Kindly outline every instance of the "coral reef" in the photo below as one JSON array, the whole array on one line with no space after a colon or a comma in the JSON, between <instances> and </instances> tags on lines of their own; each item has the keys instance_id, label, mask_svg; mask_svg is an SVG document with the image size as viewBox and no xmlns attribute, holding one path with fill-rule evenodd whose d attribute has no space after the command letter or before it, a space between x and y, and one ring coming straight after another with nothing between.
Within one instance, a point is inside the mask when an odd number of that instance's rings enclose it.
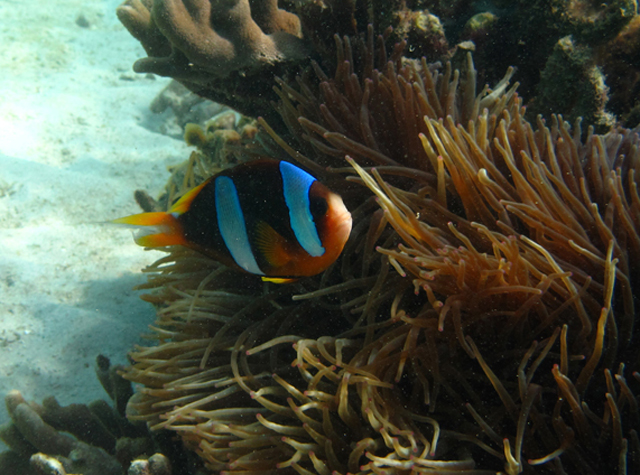
<instances>
[{"instance_id":1,"label":"coral reef","mask_svg":"<svg viewBox=\"0 0 640 475\"><path fill-rule=\"evenodd\" d=\"M196 468L197 464L187 463L174 444L166 442L159 433L152 437L144 425L131 423L125 418L126 405L133 392L131 384L116 373L124 369L120 366L112 366L107 358L101 355L97 359L96 373L103 387L113 402L113 407L103 400L97 400L87 405L79 404L60 406L54 397L48 397L40 404L26 401L18 390L5 395L5 403L12 422L0 427L0 437L11 449L0 454L0 472L4 475L64 475L68 474L101 475L121 475L127 471L131 474L171 475L170 463L165 455L153 453L160 448L174 456L187 467ZM186 473L181 469L175 474Z\"/></svg>"},{"instance_id":2,"label":"coral reef","mask_svg":"<svg viewBox=\"0 0 640 475\"><path fill-rule=\"evenodd\" d=\"M281 62L301 59L305 54L305 49L299 38L301 31L297 16L278 8L276 0L269 0L262 2L245 0L217 1L132 0L124 3L117 9L118 17L133 35L142 42L150 56L137 61L134 69L139 72L150 72L166 76L188 76L206 75L218 78L228 77L231 73L242 71L249 73L255 69Z\"/></svg>"},{"instance_id":3,"label":"coral reef","mask_svg":"<svg viewBox=\"0 0 640 475\"><path fill-rule=\"evenodd\" d=\"M613 113L617 114L621 121L629 125L636 125L640 123L640 16L636 16L610 43L597 51L599 57L598 62L602 63L602 70L606 77L606 82L610 88L610 99L608 106Z\"/></svg>"},{"instance_id":4,"label":"coral reef","mask_svg":"<svg viewBox=\"0 0 640 475\"><path fill-rule=\"evenodd\" d=\"M538 86L539 92L531 106L531 111L548 117L555 111L568 111L565 118L571 122L575 122L580 117L590 124L594 124L599 132L607 132L615 123L615 117L604 110L608 100L608 88L605 83L605 78L600 68L596 65L590 48L576 44L571 36L559 39L542 72ZM563 88L558 88L557 84L563 84Z\"/></svg>"},{"instance_id":5,"label":"coral reef","mask_svg":"<svg viewBox=\"0 0 640 475\"><path fill-rule=\"evenodd\" d=\"M186 162L170 168L171 178L167 184L165 191L157 201L141 189L135 192L136 201L144 211L156 211L168 209L170 203L174 203L184 192L225 168L237 164L246 159L247 151L244 145L255 137L257 133L256 121L244 116L240 116L233 111L227 110L216 115L205 122L203 127L196 123L187 123L184 132L184 139L187 144L196 147L197 151L192 152L190 159Z\"/></svg>"},{"instance_id":6,"label":"coral reef","mask_svg":"<svg viewBox=\"0 0 640 475\"><path fill-rule=\"evenodd\" d=\"M46 399L42 407L27 403L19 392L13 391L6 396L5 402L13 424L2 429L2 439L13 449L3 458L7 462L3 469L3 473L54 473L58 474L73 473L119 475L123 472L121 464L105 450L105 446L113 450L115 446L115 440L105 433L105 428L91 413L86 406L77 405L61 408L53 398ZM95 445L87 444L80 439L89 437L96 439ZM26 457L30 462L30 470L20 456ZM78 438L71 437L63 432L75 432Z\"/></svg>"},{"instance_id":7,"label":"coral reef","mask_svg":"<svg viewBox=\"0 0 640 475\"><path fill-rule=\"evenodd\" d=\"M128 471L128 475L171 475L171 466L167 458L161 454L154 454L146 460L134 460L131 464Z\"/></svg>"},{"instance_id":8,"label":"coral reef","mask_svg":"<svg viewBox=\"0 0 640 475\"><path fill-rule=\"evenodd\" d=\"M175 248L148 269L147 300L159 308L152 335L157 344L134 349L124 376L142 386L128 405L130 417L177 433L212 472L237 473L406 473L602 473L610 469L629 474L640 468L638 393L640 382L635 301L632 292L640 277L634 265L640 255L640 198L636 189L640 160L638 132L619 128L601 136L555 117L549 127L540 119L535 127L525 119L522 101L508 85L513 69L492 89L476 90L476 71L468 54L463 71L403 58L403 43L387 55L384 37L375 38L371 27L367 38L337 39L338 66L331 77L316 65L316 80L302 74L294 86L278 80L279 112L286 129L279 135L262 119L258 145L244 147L248 156L261 152L292 159L331 182L352 209L355 228L342 258L322 275L286 286L268 286L186 249ZM201 153L194 154L183 174L198 183ZM362 183L375 195L363 194Z\"/></svg>"},{"instance_id":9,"label":"coral reef","mask_svg":"<svg viewBox=\"0 0 640 475\"><path fill-rule=\"evenodd\" d=\"M268 100L255 101L264 93L269 96L269 85L259 79L266 71L270 75L283 73L283 65L305 59L308 52L304 42L300 38L301 34L298 16L277 8L277 0L242 0L222 1L192 0L127 0L117 10L118 17L133 36L141 42L149 56L137 61L134 66L135 71L173 77L195 93L245 112L268 109Z\"/></svg>"},{"instance_id":10,"label":"coral reef","mask_svg":"<svg viewBox=\"0 0 640 475\"><path fill-rule=\"evenodd\" d=\"M165 119L158 127L158 131L163 134L180 138L184 133L185 128L188 123L201 123L227 109L225 106L207 100L193 93L176 81L171 81L155 98L150 105L150 110L155 114L165 114Z\"/></svg>"},{"instance_id":11,"label":"coral reef","mask_svg":"<svg viewBox=\"0 0 640 475\"><path fill-rule=\"evenodd\" d=\"M627 94L629 84L635 84L639 72L637 57L637 0L619 0L605 3L582 0L489 1L377 0L366 2L324 0L283 2L279 10L275 1L262 2L245 0L232 2L208 1L128 0L117 10L120 20L144 46L149 56L134 64L134 70L171 76L199 95L232 107L246 115L263 116L278 130L279 124L269 102L275 99L270 82L260 78L278 76L293 86L297 71L311 68L314 60L327 70L335 69L336 48L333 37L364 35L367 24L373 24L375 34L388 33L390 41L409 43L404 56L445 62L455 57L459 50L474 51L480 82L496 83L509 66L516 66L523 96L535 102L528 119L533 120L538 112L550 117L550 110L571 119L580 116L604 132L616 118L629 128L638 124L634 95ZM568 54L567 45L571 45L570 66L557 71L562 54ZM587 99L580 101L574 83L587 93ZM616 101L607 107L607 90ZM548 99L554 99L553 109L549 109ZM219 11L229 15L214 16Z\"/></svg>"},{"instance_id":12,"label":"coral reef","mask_svg":"<svg viewBox=\"0 0 640 475\"><path fill-rule=\"evenodd\" d=\"M581 54L581 60L590 67L602 69L604 63L597 53L599 49L606 50L614 39L637 14L637 2L633 0L621 0L604 3L587 0L564 1L550 0L520 1L496 1L487 3L473 2L496 17L488 26L482 22L475 28L458 28L462 32L457 41L482 39L477 44L475 58L481 81L492 81L499 77L507 66L515 66L518 70L518 79L521 83L520 92L526 99L537 100L534 96L551 97L564 95L573 96L573 83L584 84L584 68L574 68L573 75L560 74L552 82L558 62L551 58L558 53L558 45L562 38L567 38ZM588 124L601 124L603 131L608 121L596 122L607 113L604 103L595 101L585 113L584 104L558 103L553 112L568 117L576 117L582 114L595 122ZM534 108L528 117L534 120L537 113L543 110ZM632 56L626 56L629 64L633 64ZM550 118L548 110L544 110L546 117ZM544 99L539 99L538 103L544 103ZM469 9L467 14L476 13ZM638 125L632 122L628 126Z\"/></svg>"}]
</instances>

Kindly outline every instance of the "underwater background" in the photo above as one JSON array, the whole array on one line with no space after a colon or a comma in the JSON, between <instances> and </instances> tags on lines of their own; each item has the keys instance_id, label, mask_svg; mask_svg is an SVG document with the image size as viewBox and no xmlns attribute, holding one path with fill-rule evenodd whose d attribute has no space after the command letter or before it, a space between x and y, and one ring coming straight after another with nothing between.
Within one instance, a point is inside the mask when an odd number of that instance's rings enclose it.
<instances>
[{"instance_id":1,"label":"underwater background","mask_svg":"<svg viewBox=\"0 0 640 475\"><path fill-rule=\"evenodd\" d=\"M636 290L640 282L640 201L636 184L640 173L640 19L636 0L521 0L284 0L183 1L167 0L0 2L0 314L0 394L6 395L6 410L0 408L0 472L41 474L374 473L633 473L640 468L640 358ZM166 210L189 189L224 168L263 156L294 161L341 194L354 217L354 229L341 259L322 275L279 286L237 272L182 247L144 251L133 243L131 232L105 222L133 213Z\"/></svg>"},{"instance_id":2,"label":"underwater background","mask_svg":"<svg viewBox=\"0 0 640 475\"><path fill-rule=\"evenodd\" d=\"M39 400L54 393L61 403L86 402L104 396L93 369L98 352L123 363L127 352L153 319L154 311L131 289L144 280L139 270L156 259L159 253L145 253L132 244L130 232L100 223L138 210L131 192L140 187L159 193L166 182L166 166L182 161L188 153L184 142L158 132L158 118L151 113L148 105L169 80L135 75L130 66L144 52L114 16L118 1L93 2L65 1L31 3L2 1L0 5L2 48L0 55L0 210L0 393L19 388L28 399ZM7 412L1 411L0 421L7 422Z\"/></svg>"}]
</instances>

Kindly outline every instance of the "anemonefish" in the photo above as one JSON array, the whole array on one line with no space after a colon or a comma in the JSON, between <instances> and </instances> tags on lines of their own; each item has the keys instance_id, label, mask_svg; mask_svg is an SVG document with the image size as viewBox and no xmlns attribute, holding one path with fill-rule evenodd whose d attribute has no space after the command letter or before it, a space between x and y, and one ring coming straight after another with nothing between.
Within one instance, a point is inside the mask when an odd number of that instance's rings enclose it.
<instances>
[{"instance_id":1,"label":"anemonefish","mask_svg":"<svg viewBox=\"0 0 640 475\"><path fill-rule=\"evenodd\" d=\"M286 161L260 159L220 172L188 192L166 212L154 212L138 214L118 219L111 222L143 227L135 237L136 244L147 247L158 247L180 245L194 249L221 262L274 282L288 282L298 277L315 275L323 271L338 258L351 232L352 219L340 196L332 192L307 172Z\"/></svg>"}]
</instances>

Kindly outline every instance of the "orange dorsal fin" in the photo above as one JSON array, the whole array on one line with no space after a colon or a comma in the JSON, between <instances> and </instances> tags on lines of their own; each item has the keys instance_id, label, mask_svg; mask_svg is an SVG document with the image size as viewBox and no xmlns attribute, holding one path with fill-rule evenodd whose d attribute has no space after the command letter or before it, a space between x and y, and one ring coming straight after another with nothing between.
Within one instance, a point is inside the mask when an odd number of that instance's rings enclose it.
<instances>
[{"instance_id":1,"label":"orange dorsal fin","mask_svg":"<svg viewBox=\"0 0 640 475\"><path fill-rule=\"evenodd\" d=\"M190 190L186 193L170 208L169 213L173 213L177 215L181 215L187 211L191 205L192 202L202 189L205 186L209 183L210 179L208 179L201 184Z\"/></svg>"},{"instance_id":2,"label":"orange dorsal fin","mask_svg":"<svg viewBox=\"0 0 640 475\"><path fill-rule=\"evenodd\" d=\"M174 245L187 245L180 224L174 215L164 212L151 212L132 215L110 221L111 223L128 225L142 228L137 231L134 237L136 243L145 247L162 247Z\"/></svg>"},{"instance_id":3,"label":"orange dorsal fin","mask_svg":"<svg viewBox=\"0 0 640 475\"><path fill-rule=\"evenodd\" d=\"M275 269L280 268L284 266L291 261L292 257L287 250L287 240L265 222L261 220L256 227L256 244L260 253L267 261L270 266Z\"/></svg>"}]
</instances>

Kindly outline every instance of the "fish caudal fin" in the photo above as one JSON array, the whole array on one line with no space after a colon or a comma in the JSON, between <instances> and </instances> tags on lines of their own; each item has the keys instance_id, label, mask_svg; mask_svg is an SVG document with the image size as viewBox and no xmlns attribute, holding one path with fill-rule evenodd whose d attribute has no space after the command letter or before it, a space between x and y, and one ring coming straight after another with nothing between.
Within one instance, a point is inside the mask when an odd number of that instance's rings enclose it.
<instances>
[{"instance_id":1,"label":"fish caudal fin","mask_svg":"<svg viewBox=\"0 0 640 475\"><path fill-rule=\"evenodd\" d=\"M162 247L174 245L186 245L186 241L183 234L181 225L173 214L164 212L150 212L126 216L109 222L116 224L122 224L132 226L139 228L134 236L135 242L139 245L146 247Z\"/></svg>"}]
</instances>

